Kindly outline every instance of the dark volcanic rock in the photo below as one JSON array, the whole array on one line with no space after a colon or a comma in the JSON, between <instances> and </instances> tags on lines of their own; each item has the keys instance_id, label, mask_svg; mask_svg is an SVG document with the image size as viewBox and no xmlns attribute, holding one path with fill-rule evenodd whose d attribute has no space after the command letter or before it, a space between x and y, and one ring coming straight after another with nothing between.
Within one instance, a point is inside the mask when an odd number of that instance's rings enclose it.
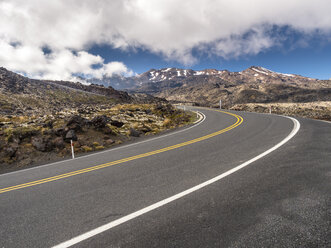
<instances>
[{"instance_id":1,"label":"dark volcanic rock","mask_svg":"<svg viewBox=\"0 0 331 248\"><path fill-rule=\"evenodd\" d=\"M11 158L14 157L18 149L18 146L16 145L11 145L13 146L6 147L4 150L5 157L6 156Z\"/></svg>"},{"instance_id":2,"label":"dark volcanic rock","mask_svg":"<svg viewBox=\"0 0 331 248\"><path fill-rule=\"evenodd\" d=\"M133 128L132 127L129 131L129 135L133 137L139 137L140 135L140 133L136 130Z\"/></svg>"},{"instance_id":3,"label":"dark volcanic rock","mask_svg":"<svg viewBox=\"0 0 331 248\"><path fill-rule=\"evenodd\" d=\"M56 137L52 142L54 146L55 147L61 149L62 149L66 146L65 145L64 141L62 137Z\"/></svg>"},{"instance_id":4,"label":"dark volcanic rock","mask_svg":"<svg viewBox=\"0 0 331 248\"><path fill-rule=\"evenodd\" d=\"M111 125L119 128L123 126L124 124L125 123L116 120L112 120L114 121L111 121L110 125L111 123Z\"/></svg>"},{"instance_id":5,"label":"dark volcanic rock","mask_svg":"<svg viewBox=\"0 0 331 248\"><path fill-rule=\"evenodd\" d=\"M49 128L52 129L53 127L53 122L51 121L47 121L49 122L44 123L43 127L45 128Z\"/></svg>"},{"instance_id":6,"label":"dark volcanic rock","mask_svg":"<svg viewBox=\"0 0 331 248\"><path fill-rule=\"evenodd\" d=\"M55 133L54 131L55 135L59 136L63 136L64 138L65 134L65 129L63 128L57 128L56 130L55 128Z\"/></svg>"},{"instance_id":7,"label":"dark volcanic rock","mask_svg":"<svg viewBox=\"0 0 331 248\"><path fill-rule=\"evenodd\" d=\"M77 139L78 139L76 134L74 130L70 130L66 133L65 140L68 142L70 142L70 140L77 141Z\"/></svg>"},{"instance_id":8,"label":"dark volcanic rock","mask_svg":"<svg viewBox=\"0 0 331 248\"><path fill-rule=\"evenodd\" d=\"M43 139L39 137L33 137L31 141L32 144L35 149L42 152L46 151L46 145Z\"/></svg>"},{"instance_id":9,"label":"dark volcanic rock","mask_svg":"<svg viewBox=\"0 0 331 248\"><path fill-rule=\"evenodd\" d=\"M97 128L104 128L109 121L110 121L112 120L108 117L104 115L102 115L94 117L91 121L92 125Z\"/></svg>"},{"instance_id":10,"label":"dark volcanic rock","mask_svg":"<svg viewBox=\"0 0 331 248\"><path fill-rule=\"evenodd\" d=\"M73 130L75 130L77 132L82 131L83 127L87 125L89 121L86 119L78 115L77 115L70 117L70 118L67 123L66 126Z\"/></svg>"}]
</instances>

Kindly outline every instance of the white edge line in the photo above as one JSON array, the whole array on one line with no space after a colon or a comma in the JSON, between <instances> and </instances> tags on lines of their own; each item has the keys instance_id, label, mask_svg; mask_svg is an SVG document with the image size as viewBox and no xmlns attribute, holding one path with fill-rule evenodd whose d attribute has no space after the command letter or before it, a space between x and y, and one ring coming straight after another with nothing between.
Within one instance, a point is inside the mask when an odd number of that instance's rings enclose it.
<instances>
[{"instance_id":1,"label":"white edge line","mask_svg":"<svg viewBox=\"0 0 331 248\"><path fill-rule=\"evenodd\" d=\"M193 123L193 126L174 132L172 132L168 134L161 135L157 137L152 138L130 144L125 145L118 147L112 148L102 151L98 152L94 152L94 153L81 156L75 158L75 160L82 159L87 157L94 156L104 153L113 152L113 151L133 146L152 141L169 136L183 132L193 128L201 124L205 121L206 117L202 112L196 111L192 111L195 112L199 112L199 114L203 116L202 120L199 119L199 120L198 124L197 122ZM11 174L22 173L26 171L43 168L43 167L47 167L52 165L59 164L70 161L72 161L72 158L68 159L67 159L47 164L37 166L29 168L11 172L0 174L0 178L2 176L6 176Z\"/></svg>"},{"instance_id":2,"label":"white edge line","mask_svg":"<svg viewBox=\"0 0 331 248\"><path fill-rule=\"evenodd\" d=\"M279 143L274 146L261 154L215 177L191 188L181 192L175 195L160 201L130 214L106 224L87 232L69 240L52 247L55 248L66 248L88 239L92 237L108 230L121 224L131 220L151 211L156 209L169 203L185 196L209 185L220 180L245 167L279 148L291 139L296 135L300 128L300 122L292 117L282 116L292 120L294 124L293 128L289 135Z\"/></svg>"},{"instance_id":3,"label":"white edge line","mask_svg":"<svg viewBox=\"0 0 331 248\"><path fill-rule=\"evenodd\" d=\"M203 118L204 120L203 114L201 112L197 111L191 111L194 112L199 116L198 120L196 120L193 124L199 123Z\"/></svg>"}]
</instances>

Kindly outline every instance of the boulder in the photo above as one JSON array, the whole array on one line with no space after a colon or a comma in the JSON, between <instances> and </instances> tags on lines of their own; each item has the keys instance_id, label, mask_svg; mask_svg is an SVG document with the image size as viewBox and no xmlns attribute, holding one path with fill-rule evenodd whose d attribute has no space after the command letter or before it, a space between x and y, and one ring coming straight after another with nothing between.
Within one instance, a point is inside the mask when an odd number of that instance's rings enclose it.
<instances>
[{"instance_id":1,"label":"boulder","mask_svg":"<svg viewBox=\"0 0 331 248\"><path fill-rule=\"evenodd\" d=\"M45 142L45 151L48 152L52 151L54 147L53 141L51 137L45 137L47 138L43 138L44 144Z\"/></svg>"},{"instance_id":2,"label":"boulder","mask_svg":"<svg viewBox=\"0 0 331 248\"><path fill-rule=\"evenodd\" d=\"M110 125L111 123L111 125L119 128L123 126L125 124L123 122L115 120L111 121Z\"/></svg>"},{"instance_id":3,"label":"boulder","mask_svg":"<svg viewBox=\"0 0 331 248\"><path fill-rule=\"evenodd\" d=\"M92 125L97 128L104 128L109 121L110 121L112 120L108 117L104 115L99 115L101 116L97 116L92 119L91 122Z\"/></svg>"},{"instance_id":4,"label":"boulder","mask_svg":"<svg viewBox=\"0 0 331 248\"><path fill-rule=\"evenodd\" d=\"M43 124L44 129L45 128L49 128L52 129L53 127L53 122L51 121L49 121Z\"/></svg>"},{"instance_id":5,"label":"boulder","mask_svg":"<svg viewBox=\"0 0 331 248\"><path fill-rule=\"evenodd\" d=\"M74 115L76 116L72 116L68 121L66 125L69 128L76 131L77 132L81 131L84 126L88 124L88 120L78 115Z\"/></svg>"},{"instance_id":6,"label":"boulder","mask_svg":"<svg viewBox=\"0 0 331 248\"><path fill-rule=\"evenodd\" d=\"M31 140L31 142L34 148L39 151L43 152L46 151L46 145L43 139L39 137L33 137Z\"/></svg>"},{"instance_id":7,"label":"boulder","mask_svg":"<svg viewBox=\"0 0 331 248\"><path fill-rule=\"evenodd\" d=\"M136 130L134 128L130 128L129 133L130 136L135 137L139 137L140 135L140 133Z\"/></svg>"},{"instance_id":8,"label":"boulder","mask_svg":"<svg viewBox=\"0 0 331 248\"><path fill-rule=\"evenodd\" d=\"M12 146L10 146L5 148L4 151L4 153L6 157L10 157L10 158L14 157L18 149L18 146L16 145Z\"/></svg>"},{"instance_id":9,"label":"boulder","mask_svg":"<svg viewBox=\"0 0 331 248\"><path fill-rule=\"evenodd\" d=\"M77 141L77 136L74 130L70 130L66 133L65 140L68 142L70 142L70 140Z\"/></svg>"},{"instance_id":10,"label":"boulder","mask_svg":"<svg viewBox=\"0 0 331 248\"><path fill-rule=\"evenodd\" d=\"M52 142L55 147L61 149L62 149L66 146L65 145L64 141L62 137L56 137Z\"/></svg>"},{"instance_id":11,"label":"boulder","mask_svg":"<svg viewBox=\"0 0 331 248\"><path fill-rule=\"evenodd\" d=\"M57 128L57 130L56 128L54 132L55 134L55 135L64 137L65 133L65 132L64 128Z\"/></svg>"}]
</instances>

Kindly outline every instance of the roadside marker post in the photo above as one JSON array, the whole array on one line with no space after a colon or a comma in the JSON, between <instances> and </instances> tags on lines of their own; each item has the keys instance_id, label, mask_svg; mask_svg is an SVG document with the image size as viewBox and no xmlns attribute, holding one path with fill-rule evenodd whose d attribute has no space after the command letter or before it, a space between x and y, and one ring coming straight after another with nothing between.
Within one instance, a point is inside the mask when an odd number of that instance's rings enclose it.
<instances>
[{"instance_id":1,"label":"roadside marker post","mask_svg":"<svg viewBox=\"0 0 331 248\"><path fill-rule=\"evenodd\" d=\"M74 152L74 147L72 139L71 142L71 147L72 155L72 159L76 158L75 157Z\"/></svg>"},{"instance_id":2,"label":"roadside marker post","mask_svg":"<svg viewBox=\"0 0 331 248\"><path fill-rule=\"evenodd\" d=\"M219 102L220 108L221 110L222 108L222 102L221 98Z\"/></svg>"},{"instance_id":3,"label":"roadside marker post","mask_svg":"<svg viewBox=\"0 0 331 248\"><path fill-rule=\"evenodd\" d=\"M270 106L269 110L269 114L273 113L272 112L272 107Z\"/></svg>"}]
</instances>

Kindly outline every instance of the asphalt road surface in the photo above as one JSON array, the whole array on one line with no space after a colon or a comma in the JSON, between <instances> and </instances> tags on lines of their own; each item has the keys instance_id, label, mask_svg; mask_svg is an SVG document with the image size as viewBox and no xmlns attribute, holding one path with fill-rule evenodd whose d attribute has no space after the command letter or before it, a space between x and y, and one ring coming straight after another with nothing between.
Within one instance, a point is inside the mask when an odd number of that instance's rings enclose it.
<instances>
[{"instance_id":1,"label":"asphalt road surface","mask_svg":"<svg viewBox=\"0 0 331 248\"><path fill-rule=\"evenodd\" d=\"M280 116L240 112L219 112L208 109L197 109L206 116L204 120L194 126L141 142L74 159L6 174L0 175L0 247L144 247L331 247L330 223L331 167L331 123L299 118L295 120Z\"/></svg>"}]
</instances>

